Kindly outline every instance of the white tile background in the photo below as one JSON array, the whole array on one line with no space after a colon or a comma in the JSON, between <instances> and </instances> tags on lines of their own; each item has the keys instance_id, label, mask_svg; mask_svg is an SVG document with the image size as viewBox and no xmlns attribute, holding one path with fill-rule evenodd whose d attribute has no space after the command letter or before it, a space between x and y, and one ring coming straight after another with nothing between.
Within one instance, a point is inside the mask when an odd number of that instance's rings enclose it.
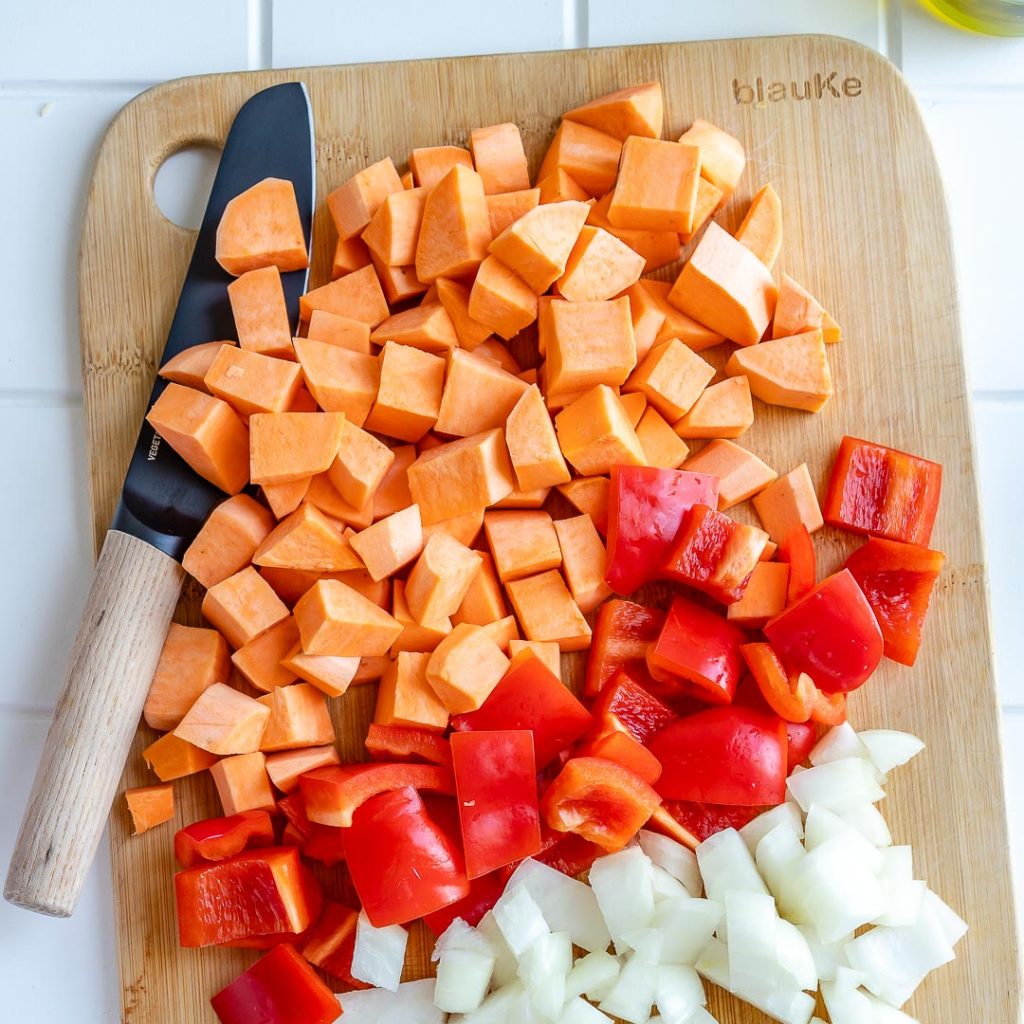
<instances>
[{"instance_id":1,"label":"white tile background","mask_svg":"<svg viewBox=\"0 0 1024 1024\"><path fill-rule=\"evenodd\" d=\"M1020 190L1024 151L1024 43L953 31L909 0L726 0L521 0L511 5L449 0L443 5L415 0L158 0L33 1L0 0L0 196L0 477L5 498L0 504L0 645L5 669L0 686L0 868L5 868L90 572L75 286L77 244L87 179L104 127L122 103L152 82L181 75L224 70L794 32L820 32L846 36L878 49L903 68L921 103L945 175L956 241L967 352L974 398L1010 785L1011 826L1018 870L1024 868L1024 648L1020 586L1024 564L1018 517L1024 502L1024 336L1019 321L1024 213ZM0 1020L105 1024L120 1019L107 854L101 849L78 914L69 922L46 921L0 905L0 977L6 997Z\"/></svg>"}]
</instances>

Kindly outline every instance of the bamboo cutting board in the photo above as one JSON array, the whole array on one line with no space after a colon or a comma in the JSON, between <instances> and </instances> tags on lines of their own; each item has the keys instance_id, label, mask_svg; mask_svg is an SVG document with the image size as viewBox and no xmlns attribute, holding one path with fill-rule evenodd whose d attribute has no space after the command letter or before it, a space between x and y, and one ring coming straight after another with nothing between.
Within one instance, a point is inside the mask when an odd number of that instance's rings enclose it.
<instances>
[{"instance_id":1,"label":"bamboo cutting board","mask_svg":"<svg viewBox=\"0 0 1024 1024\"><path fill-rule=\"evenodd\" d=\"M152 182L162 160L186 143L222 144L236 110L252 93L273 83L298 79L308 83L315 119L319 200L361 166L390 154L399 164L413 146L462 142L472 127L508 120L520 124L534 170L563 110L622 85L658 78L666 91L666 138L676 138L697 115L720 124L743 140L750 159L741 186L720 219L734 228L755 188L771 179L784 201L785 242L778 266L806 285L843 324L844 341L830 350L837 394L820 416L758 406L756 424L741 441L782 473L805 460L822 488L838 438L849 433L910 450L944 463L946 485L933 543L949 556L933 602L923 653L913 671L887 662L851 705L855 726L904 728L926 739L926 753L892 776L884 809L897 843L913 843L916 869L972 926L955 962L933 975L906 1009L924 1021L1018 1022L1020 991L1001 769L1000 739L972 440L946 209L932 150L915 103L898 73L873 51L833 37L794 37L681 44L208 76L171 82L146 92L120 112L103 142L89 193L80 264L82 351L94 523L98 539L107 529L191 250L192 235L163 219L152 199ZM111 829L125 1020L140 1024L198 1024L215 1020L207 999L254 959L248 951L178 950L174 926L172 828L218 811L211 781L204 776L176 783L176 823L133 839L122 800L113 809ZM361 686L332 704L343 758L360 757L375 687ZM322 207L315 223L314 285L325 280L334 238ZM721 993L712 991L710 1010L724 1024L766 1019ZM827 529L816 544L825 569L831 570L856 542ZM138 754L155 736L142 726L125 773L125 787L151 782ZM407 976L424 971L429 946L413 938ZM178 615L182 621L198 621L197 591L187 591Z\"/></svg>"}]
</instances>

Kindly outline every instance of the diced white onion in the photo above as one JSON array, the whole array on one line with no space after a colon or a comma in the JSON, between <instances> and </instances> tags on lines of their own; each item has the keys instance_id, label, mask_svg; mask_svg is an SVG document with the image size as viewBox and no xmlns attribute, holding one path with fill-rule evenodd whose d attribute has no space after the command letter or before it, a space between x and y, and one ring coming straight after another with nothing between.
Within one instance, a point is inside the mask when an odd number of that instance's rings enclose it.
<instances>
[{"instance_id":1,"label":"diced white onion","mask_svg":"<svg viewBox=\"0 0 1024 1024\"><path fill-rule=\"evenodd\" d=\"M696 897L700 896L703 890L703 882L695 853L691 850L667 836L643 828L638 835L639 845L655 865L666 871L684 885L691 896Z\"/></svg>"},{"instance_id":2,"label":"diced white onion","mask_svg":"<svg viewBox=\"0 0 1024 1024\"><path fill-rule=\"evenodd\" d=\"M590 869L589 880L609 932L619 952L623 933L647 927L653 916L654 904L651 862L639 846L633 846L616 853L597 859Z\"/></svg>"},{"instance_id":3,"label":"diced white onion","mask_svg":"<svg viewBox=\"0 0 1024 1024\"><path fill-rule=\"evenodd\" d=\"M340 993L338 997L346 1024L442 1024L445 1015L433 1003L434 979L424 979L400 984L395 992L380 988L374 988ZM501 1024L497 1020L478 1024Z\"/></svg>"},{"instance_id":4,"label":"diced white onion","mask_svg":"<svg viewBox=\"0 0 1024 1024\"><path fill-rule=\"evenodd\" d=\"M496 989L489 994L478 1008L467 1014L454 1014L448 1018L448 1024L518 1024L518 1012L521 1001L525 996L525 991L520 981L516 980L511 983Z\"/></svg>"},{"instance_id":5,"label":"diced white onion","mask_svg":"<svg viewBox=\"0 0 1024 1024\"><path fill-rule=\"evenodd\" d=\"M902 1011L891 1006L869 993L864 993L872 1010L872 1024L918 1024L918 1021Z\"/></svg>"},{"instance_id":6,"label":"diced white onion","mask_svg":"<svg viewBox=\"0 0 1024 1024\"><path fill-rule=\"evenodd\" d=\"M839 816L848 824L857 829L868 842L877 847L886 847L892 844L892 837L885 819L877 807L870 803L863 803L842 812Z\"/></svg>"},{"instance_id":7,"label":"diced white onion","mask_svg":"<svg viewBox=\"0 0 1024 1024\"><path fill-rule=\"evenodd\" d=\"M354 978L373 986L395 992L399 987L409 933L401 925L393 925L382 928L375 928L366 915L365 911L361 911L357 920L356 931L351 971Z\"/></svg>"},{"instance_id":8,"label":"diced white onion","mask_svg":"<svg viewBox=\"0 0 1024 1024\"><path fill-rule=\"evenodd\" d=\"M500 989L517 981L518 962L515 956L510 949L495 920L492 911L487 911L476 927L477 934L487 942L488 950L495 960L492 981L494 989Z\"/></svg>"},{"instance_id":9,"label":"diced white onion","mask_svg":"<svg viewBox=\"0 0 1024 1024\"><path fill-rule=\"evenodd\" d=\"M478 1008L484 1000L491 980L495 958L485 953L465 948L451 948L442 953L438 963L434 999L435 1006L447 1013L466 1013Z\"/></svg>"},{"instance_id":10,"label":"diced white onion","mask_svg":"<svg viewBox=\"0 0 1024 1024\"><path fill-rule=\"evenodd\" d=\"M558 1024L612 1024L612 1019L595 1007L581 998L575 997L567 1003L562 1014L558 1019Z\"/></svg>"},{"instance_id":11,"label":"diced white onion","mask_svg":"<svg viewBox=\"0 0 1024 1024\"><path fill-rule=\"evenodd\" d=\"M647 1024L655 998L658 975L658 967L645 961L633 953L626 957L618 978L606 997L599 1004L600 1009L609 1015L619 1017L631 1024Z\"/></svg>"},{"instance_id":12,"label":"diced white onion","mask_svg":"<svg viewBox=\"0 0 1024 1024\"><path fill-rule=\"evenodd\" d=\"M883 890L884 912L872 923L891 926L911 925L917 920L927 889L925 882L913 879L912 849L908 846L894 846L881 849L882 861L877 875Z\"/></svg>"},{"instance_id":13,"label":"diced white onion","mask_svg":"<svg viewBox=\"0 0 1024 1024\"><path fill-rule=\"evenodd\" d=\"M768 989L760 987L749 990L738 988L730 989L733 993L781 1024L808 1024L815 1008L815 998L801 990L778 988Z\"/></svg>"},{"instance_id":14,"label":"diced white onion","mask_svg":"<svg viewBox=\"0 0 1024 1024\"><path fill-rule=\"evenodd\" d=\"M804 832L803 820L797 804L784 802L759 815L738 830L752 855L756 853L757 846L762 838L779 825L788 825L796 836L802 839Z\"/></svg>"},{"instance_id":15,"label":"diced white onion","mask_svg":"<svg viewBox=\"0 0 1024 1024\"><path fill-rule=\"evenodd\" d=\"M924 742L911 734L894 730L879 729L861 732L858 736L866 748L877 769L884 774L896 767L904 765L924 749Z\"/></svg>"},{"instance_id":16,"label":"diced white onion","mask_svg":"<svg viewBox=\"0 0 1024 1024\"><path fill-rule=\"evenodd\" d=\"M775 921L777 956L782 987L815 991L818 986L819 977L816 968L814 957L805 937L797 927L784 919L777 917Z\"/></svg>"},{"instance_id":17,"label":"diced white onion","mask_svg":"<svg viewBox=\"0 0 1024 1024\"><path fill-rule=\"evenodd\" d=\"M732 988L740 990L752 990L766 985L772 987L776 984L779 971L778 949L775 927L777 916L774 898L770 896L741 891L729 891L725 898L725 919L728 935L729 971Z\"/></svg>"},{"instance_id":18,"label":"diced white onion","mask_svg":"<svg viewBox=\"0 0 1024 1024\"><path fill-rule=\"evenodd\" d=\"M861 859L872 871L877 873L883 865L883 856L879 849L867 842L858 830L848 824L836 814L816 803L809 809L805 823L805 849L809 853L830 839L838 838L851 848L851 853Z\"/></svg>"},{"instance_id":19,"label":"diced white onion","mask_svg":"<svg viewBox=\"0 0 1024 1024\"><path fill-rule=\"evenodd\" d=\"M541 1015L554 1019L559 1016L565 1001L565 984L573 964L572 940L568 932L553 932L538 937L520 958L519 976L534 1006Z\"/></svg>"},{"instance_id":20,"label":"diced white onion","mask_svg":"<svg viewBox=\"0 0 1024 1024\"><path fill-rule=\"evenodd\" d=\"M642 958L651 963L657 964L662 962L662 953L664 937L662 930L652 927L622 933L621 939L624 946L638 954Z\"/></svg>"},{"instance_id":21,"label":"diced white onion","mask_svg":"<svg viewBox=\"0 0 1024 1024\"><path fill-rule=\"evenodd\" d=\"M687 1020L686 1024L717 1024L716 1019L703 1007L697 1007Z\"/></svg>"},{"instance_id":22,"label":"diced white onion","mask_svg":"<svg viewBox=\"0 0 1024 1024\"><path fill-rule=\"evenodd\" d=\"M724 904L726 893L732 891L746 891L766 896L767 891L753 858L742 838L735 829L725 829L714 834L699 845L696 854L708 899Z\"/></svg>"},{"instance_id":23,"label":"diced white onion","mask_svg":"<svg viewBox=\"0 0 1024 1024\"><path fill-rule=\"evenodd\" d=\"M665 899L669 899L690 897L690 892L685 886L669 873L656 865L652 865L652 886L656 905Z\"/></svg>"},{"instance_id":24,"label":"diced white onion","mask_svg":"<svg viewBox=\"0 0 1024 1024\"><path fill-rule=\"evenodd\" d=\"M519 959L539 937L549 933L550 929L539 907L524 885L520 884L506 889L491 911L496 924L513 955Z\"/></svg>"},{"instance_id":25,"label":"diced white onion","mask_svg":"<svg viewBox=\"0 0 1024 1024\"><path fill-rule=\"evenodd\" d=\"M724 908L721 904L705 899L685 899L669 900L657 905L652 926L662 934L661 962L672 964L694 964L718 927L724 914Z\"/></svg>"},{"instance_id":26,"label":"diced white onion","mask_svg":"<svg viewBox=\"0 0 1024 1024\"><path fill-rule=\"evenodd\" d=\"M885 794L876 778L876 771L871 761L858 758L846 758L824 763L788 777L787 786L805 813L815 804L840 813L865 802L874 803L884 798Z\"/></svg>"},{"instance_id":27,"label":"diced white onion","mask_svg":"<svg viewBox=\"0 0 1024 1024\"><path fill-rule=\"evenodd\" d=\"M840 967L845 968L849 967L844 948L846 943L854 938L852 933L843 936L835 942L827 944L821 942L815 928L809 925L799 925L798 927L806 942L814 960L815 970L820 980L825 981L834 981L836 977L836 970Z\"/></svg>"},{"instance_id":28,"label":"diced white onion","mask_svg":"<svg viewBox=\"0 0 1024 1024\"><path fill-rule=\"evenodd\" d=\"M802 843L787 822L775 827L760 840L756 849L756 867L776 901L781 914L794 923L808 923L809 919L804 911L803 896L798 884L799 872L807 855Z\"/></svg>"},{"instance_id":29,"label":"diced white onion","mask_svg":"<svg viewBox=\"0 0 1024 1024\"><path fill-rule=\"evenodd\" d=\"M968 931L968 924L933 891L929 889L925 892L924 903L934 916L950 946L954 946Z\"/></svg>"},{"instance_id":30,"label":"diced white onion","mask_svg":"<svg viewBox=\"0 0 1024 1024\"><path fill-rule=\"evenodd\" d=\"M866 995L855 986L845 984L840 980L821 983L821 992L832 1024L874 1024L874 1015Z\"/></svg>"},{"instance_id":31,"label":"diced white onion","mask_svg":"<svg viewBox=\"0 0 1024 1024\"><path fill-rule=\"evenodd\" d=\"M698 973L708 980L722 988L730 989L729 954L726 944L719 939L712 937L703 949L694 966Z\"/></svg>"},{"instance_id":32,"label":"diced white onion","mask_svg":"<svg viewBox=\"0 0 1024 1024\"><path fill-rule=\"evenodd\" d=\"M871 762L870 751L848 721L828 730L818 741L811 750L808 759L813 767L847 758L859 758Z\"/></svg>"},{"instance_id":33,"label":"diced white onion","mask_svg":"<svg viewBox=\"0 0 1024 1024\"><path fill-rule=\"evenodd\" d=\"M692 967L677 965L661 965L658 969L655 996L655 1002L665 1024L685 1024L690 1021L695 1010L706 1005L706 997L701 979Z\"/></svg>"},{"instance_id":34,"label":"diced white onion","mask_svg":"<svg viewBox=\"0 0 1024 1024\"><path fill-rule=\"evenodd\" d=\"M620 967L619 959L604 951L597 951L589 953L575 962L566 982L565 992L567 1000L583 995L593 1000L602 998L605 990L618 978Z\"/></svg>"},{"instance_id":35,"label":"diced white onion","mask_svg":"<svg viewBox=\"0 0 1024 1024\"><path fill-rule=\"evenodd\" d=\"M431 957L432 962L437 962L445 952L457 949L474 951L485 954L493 954L488 939L479 933L477 929L467 924L463 918L456 917L442 935L437 938Z\"/></svg>"}]
</instances>

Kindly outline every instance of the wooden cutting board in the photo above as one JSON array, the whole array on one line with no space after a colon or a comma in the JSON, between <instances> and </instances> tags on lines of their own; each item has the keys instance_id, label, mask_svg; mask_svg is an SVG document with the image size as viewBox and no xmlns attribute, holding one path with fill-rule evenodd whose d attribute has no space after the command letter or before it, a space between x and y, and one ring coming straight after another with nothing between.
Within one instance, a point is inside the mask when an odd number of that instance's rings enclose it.
<instances>
[{"instance_id":1,"label":"wooden cutting board","mask_svg":"<svg viewBox=\"0 0 1024 1024\"><path fill-rule=\"evenodd\" d=\"M851 705L855 726L906 729L927 740L927 751L908 768L894 772L883 808L897 843L913 843L916 870L972 925L955 962L930 978L907 1009L925 1021L1017 1022L1020 997L995 686L973 446L947 216L935 161L918 108L900 74L874 52L842 39L810 36L649 46L207 76L169 82L140 95L117 116L102 144L88 198L80 265L82 351L93 511L97 539L107 530L191 250L193 235L164 220L152 200L153 175L165 157L188 143L222 144L236 110L253 92L277 82L306 81L315 116L318 199L366 164L390 154L400 164L413 146L462 142L474 126L509 120L520 124L534 171L563 109L624 85L658 78L666 96L666 137L675 139L694 117L707 117L740 137L750 157L743 181L720 220L734 228L755 188L771 179L783 199L786 237L778 267L806 285L843 323L844 341L829 351L837 392L819 416L758 406L756 424L741 441L783 473L806 459L822 488L837 441L844 432L897 446L942 462L946 485L933 543L949 556L933 602L923 653L913 671L887 662ZM172 828L218 811L211 781L202 776L176 783L176 823L133 839L122 799L112 809L111 832L125 1020L141 1024L196 1024L215 1020L207 999L254 959L249 951L179 950L174 934ZM360 757L375 687L361 686L332 704L344 758ZM314 285L325 280L334 238L323 207L315 223ZM711 1009L722 1024L765 1019L720 992L711 993ZM827 529L816 544L825 568L831 570L856 542ZM156 735L142 726L125 773L125 787L151 782L138 754ZM408 977L424 971L428 947L420 937L411 944ZM197 593L188 591L179 611L181 621L198 621Z\"/></svg>"}]
</instances>

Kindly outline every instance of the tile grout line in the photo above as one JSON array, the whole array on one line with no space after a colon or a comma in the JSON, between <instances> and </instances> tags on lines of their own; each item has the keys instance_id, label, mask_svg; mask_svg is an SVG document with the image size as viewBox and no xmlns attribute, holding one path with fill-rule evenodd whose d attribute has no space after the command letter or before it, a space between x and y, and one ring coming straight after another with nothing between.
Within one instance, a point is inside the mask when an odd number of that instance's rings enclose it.
<instances>
[{"instance_id":1,"label":"tile grout line","mask_svg":"<svg viewBox=\"0 0 1024 1024\"><path fill-rule=\"evenodd\" d=\"M81 407L83 403L83 394L79 391L68 391L56 388L0 388L0 408L6 407L75 408Z\"/></svg>"},{"instance_id":2,"label":"tile grout line","mask_svg":"<svg viewBox=\"0 0 1024 1024\"><path fill-rule=\"evenodd\" d=\"M116 79L97 80L75 79L23 79L0 80L0 99L27 98L45 98L132 93L137 94L159 84L154 80Z\"/></svg>"},{"instance_id":3,"label":"tile grout line","mask_svg":"<svg viewBox=\"0 0 1024 1024\"><path fill-rule=\"evenodd\" d=\"M583 48L589 46L589 0L563 0L562 8L563 16L563 46L567 49Z\"/></svg>"},{"instance_id":4,"label":"tile grout line","mask_svg":"<svg viewBox=\"0 0 1024 1024\"><path fill-rule=\"evenodd\" d=\"M902 38L902 15L901 8L902 0L880 0L881 12L881 26L883 38L883 51L891 63L902 71L903 67Z\"/></svg>"},{"instance_id":5,"label":"tile grout line","mask_svg":"<svg viewBox=\"0 0 1024 1024\"><path fill-rule=\"evenodd\" d=\"M247 61L249 70L266 69L272 67L272 0L248 0L247 25Z\"/></svg>"}]
</instances>

